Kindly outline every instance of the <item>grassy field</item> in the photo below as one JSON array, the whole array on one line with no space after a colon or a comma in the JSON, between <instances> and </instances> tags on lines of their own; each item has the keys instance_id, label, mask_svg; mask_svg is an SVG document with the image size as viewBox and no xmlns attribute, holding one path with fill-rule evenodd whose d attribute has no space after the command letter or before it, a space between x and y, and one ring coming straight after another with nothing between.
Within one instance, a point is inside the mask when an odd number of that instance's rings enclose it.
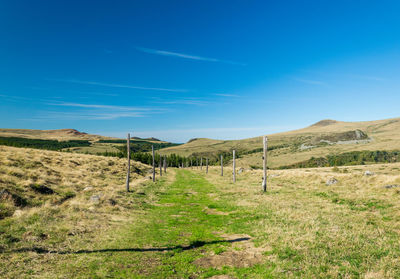
<instances>
[{"instance_id":1,"label":"grassy field","mask_svg":"<svg viewBox=\"0 0 400 279\"><path fill-rule=\"evenodd\" d=\"M268 144L270 148L268 165L272 168L276 168L307 160L313 157L321 157L331 154L339 154L352 151L357 151L368 150L372 151L379 150L400 150L400 118L363 122L347 122L331 121L325 120L303 129L281 133L268 135ZM244 167L248 167L253 166L260 167L262 154L258 149L262 148L262 137L256 137L240 140L228 140L196 139L179 146L163 149L161 153L166 154L175 153L181 155L188 156L193 155L207 157L212 157L221 152L229 152L235 148L239 153L251 153L242 155L237 161ZM365 133L367 140L351 141L357 137L349 137L348 133L355 133L356 129ZM324 142L328 140L331 144Z\"/></svg>"},{"instance_id":2,"label":"grassy field","mask_svg":"<svg viewBox=\"0 0 400 279\"><path fill-rule=\"evenodd\" d=\"M137 164L134 172L132 192L123 191L124 165L122 160L94 156L29 150L25 153L18 153L21 149L0 147L2 158L0 182L11 192L14 188L21 197L35 199L34 203L13 209L13 215L0 220L0 277L11 278L248 278L400 278L400 214L400 187L386 185L400 185L400 164L394 164L330 168L269 171L268 193L261 192L261 170L245 170L237 175L237 184L231 181L231 169L225 167L225 177L220 177L218 167L211 167L208 175L198 169L169 169L167 175L153 183L143 176L147 171L145 166ZM39 182L34 185L46 185L56 193L40 193L36 186L32 186L31 178ZM72 191L76 194L63 201L63 193ZM333 176L338 182L330 186L324 184ZM1 200L3 204L13 201L11 194ZM368 169L373 175L363 175ZM42 162L43 166L37 166L35 162ZM99 194L99 199L92 199Z\"/></svg>"}]
</instances>

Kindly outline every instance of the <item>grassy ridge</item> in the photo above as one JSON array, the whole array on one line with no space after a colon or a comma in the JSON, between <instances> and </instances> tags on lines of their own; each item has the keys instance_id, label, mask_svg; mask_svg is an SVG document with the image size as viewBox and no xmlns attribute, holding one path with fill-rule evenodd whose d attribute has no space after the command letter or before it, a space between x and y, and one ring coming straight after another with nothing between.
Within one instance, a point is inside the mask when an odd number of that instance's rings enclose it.
<instances>
[{"instance_id":1,"label":"grassy ridge","mask_svg":"<svg viewBox=\"0 0 400 279\"><path fill-rule=\"evenodd\" d=\"M362 122L354 122L322 121L306 128L287 132L268 135L268 146L269 150L268 155L269 160L268 164L270 168L276 168L306 161L312 158L326 157L327 155L340 154L356 151L370 151L378 150L391 151L400 150L400 118ZM256 137L239 140L216 140L203 138L199 138L179 146L166 148L162 150L162 154L169 154L173 153L187 157L193 154L198 154L204 157L214 157L220 153L231 153L233 149L242 157L238 159L237 163L244 167L248 167L253 166L258 168L262 166L262 137Z\"/></svg>"}]
</instances>

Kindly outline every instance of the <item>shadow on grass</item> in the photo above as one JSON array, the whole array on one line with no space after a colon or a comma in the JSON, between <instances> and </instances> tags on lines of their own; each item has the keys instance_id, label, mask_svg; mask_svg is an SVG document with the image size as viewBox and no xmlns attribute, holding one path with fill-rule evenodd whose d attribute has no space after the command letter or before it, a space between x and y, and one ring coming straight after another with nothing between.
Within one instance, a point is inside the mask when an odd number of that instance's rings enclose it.
<instances>
[{"instance_id":1,"label":"shadow on grass","mask_svg":"<svg viewBox=\"0 0 400 279\"><path fill-rule=\"evenodd\" d=\"M114 248L107 249L89 250L67 251L61 251L49 250L44 248L38 247L31 247L21 248L13 250L7 251L0 251L0 253L16 253L31 252L35 252L39 254L88 254L93 253L116 252L156 252L171 251L175 250L182 251L198 248L207 245L215 244L220 243L233 243L237 242L251 240L247 237L242 237L244 238L240 238L229 240L223 240L207 241L209 242L203 241L196 241L192 242L187 246L177 245L179 246L167 247L143 248L132 248L112 249Z\"/></svg>"}]
</instances>

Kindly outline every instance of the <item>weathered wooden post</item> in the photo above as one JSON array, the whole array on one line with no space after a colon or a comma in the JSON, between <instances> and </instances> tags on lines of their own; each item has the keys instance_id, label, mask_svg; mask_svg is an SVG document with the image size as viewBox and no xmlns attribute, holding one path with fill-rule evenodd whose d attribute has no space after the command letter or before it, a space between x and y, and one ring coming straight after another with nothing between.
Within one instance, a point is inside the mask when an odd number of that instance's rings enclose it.
<instances>
[{"instance_id":1,"label":"weathered wooden post","mask_svg":"<svg viewBox=\"0 0 400 279\"><path fill-rule=\"evenodd\" d=\"M193 169L192 158L190 158L190 165L191 169Z\"/></svg>"},{"instance_id":2,"label":"weathered wooden post","mask_svg":"<svg viewBox=\"0 0 400 279\"><path fill-rule=\"evenodd\" d=\"M203 159L201 156L200 163L200 170L202 170L203 160Z\"/></svg>"},{"instance_id":3,"label":"weathered wooden post","mask_svg":"<svg viewBox=\"0 0 400 279\"><path fill-rule=\"evenodd\" d=\"M264 192L266 192L267 188L267 138L265 135L263 138L263 176L262 187Z\"/></svg>"},{"instance_id":4,"label":"weathered wooden post","mask_svg":"<svg viewBox=\"0 0 400 279\"><path fill-rule=\"evenodd\" d=\"M208 175L208 158L206 158L206 172Z\"/></svg>"},{"instance_id":5,"label":"weathered wooden post","mask_svg":"<svg viewBox=\"0 0 400 279\"><path fill-rule=\"evenodd\" d=\"M128 193L130 189L129 188L130 172L130 135L128 132L127 139L127 168L126 185L126 189Z\"/></svg>"},{"instance_id":6,"label":"weathered wooden post","mask_svg":"<svg viewBox=\"0 0 400 279\"><path fill-rule=\"evenodd\" d=\"M221 167L221 176L223 176L223 155L220 155Z\"/></svg>"},{"instance_id":7,"label":"weathered wooden post","mask_svg":"<svg viewBox=\"0 0 400 279\"><path fill-rule=\"evenodd\" d=\"M199 167L199 161L197 157L197 161L196 166L198 170Z\"/></svg>"},{"instance_id":8,"label":"weathered wooden post","mask_svg":"<svg viewBox=\"0 0 400 279\"><path fill-rule=\"evenodd\" d=\"M159 162L160 176L162 176L162 157L160 154L159 158Z\"/></svg>"},{"instance_id":9,"label":"weathered wooden post","mask_svg":"<svg viewBox=\"0 0 400 279\"><path fill-rule=\"evenodd\" d=\"M233 150L233 181L235 184L236 180L236 173L235 169L236 165L235 160L235 150Z\"/></svg>"},{"instance_id":10,"label":"weathered wooden post","mask_svg":"<svg viewBox=\"0 0 400 279\"><path fill-rule=\"evenodd\" d=\"M155 181L155 158L154 149L154 145L152 145L152 167L153 179L152 177L153 181L154 183Z\"/></svg>"},{"instance_id":11,"label":"weathered wooden post","mask_svg":"<svg viewBox=\"0 0 400 279\"><path fill-rule=\"evenodd\" d=\"M167 166L166 155L164 155L164 173L168 172L167 171Z\"/></svg>"}]
</instances>

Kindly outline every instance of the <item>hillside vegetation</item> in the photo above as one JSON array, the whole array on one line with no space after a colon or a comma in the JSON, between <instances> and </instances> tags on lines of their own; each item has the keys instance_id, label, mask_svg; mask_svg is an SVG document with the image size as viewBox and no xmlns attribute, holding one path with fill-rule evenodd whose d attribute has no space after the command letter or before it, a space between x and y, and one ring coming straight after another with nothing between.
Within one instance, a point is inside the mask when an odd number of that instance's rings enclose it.
<instances>
[{"instance_id":1,"label":"hillside vegetation","mask_svg":"<svg viewBox=\"0 0 400 279\"><path fill-rule=\"evenodd\" d=\"M325 157L329 155L333 155L338 156L343 153L358 151L391 151L400 150L400 118L363 122L341 122L333 120L324 120L303 129L281 133L268 135L268 144L269 148L268 157L268 167L272 168L276 168L293 165L314 158ZM192 140L185 144L178 146L166 148L161 151L162 154L167 154L174 153L185 156L200 156L213 158L217 158L219 154L230 152L235 149L240 157L237 161L238 165L244 167L261 167L262 161L262 137L256 137L242 140L216 140L201 138Z\"/></svg>"},{"instance_id":2,"label":"hillside vegetation","mask_svg":"<svg viewBox=\"0 0 400 279\"><path fill-rule=\"evenodd\" d=\"M59 247L67 245L72 239L78 241L80 237L94 231L109 227L109 219L116 215L122 217L131 207L131 198L125 195L126 160L89 155L0 146L0 251L12 247L25 247L41 245L48 247ZM136 162L132 162L131 171L132 187L144 178L150 167Z\"/></svg>"}]
</instances>

